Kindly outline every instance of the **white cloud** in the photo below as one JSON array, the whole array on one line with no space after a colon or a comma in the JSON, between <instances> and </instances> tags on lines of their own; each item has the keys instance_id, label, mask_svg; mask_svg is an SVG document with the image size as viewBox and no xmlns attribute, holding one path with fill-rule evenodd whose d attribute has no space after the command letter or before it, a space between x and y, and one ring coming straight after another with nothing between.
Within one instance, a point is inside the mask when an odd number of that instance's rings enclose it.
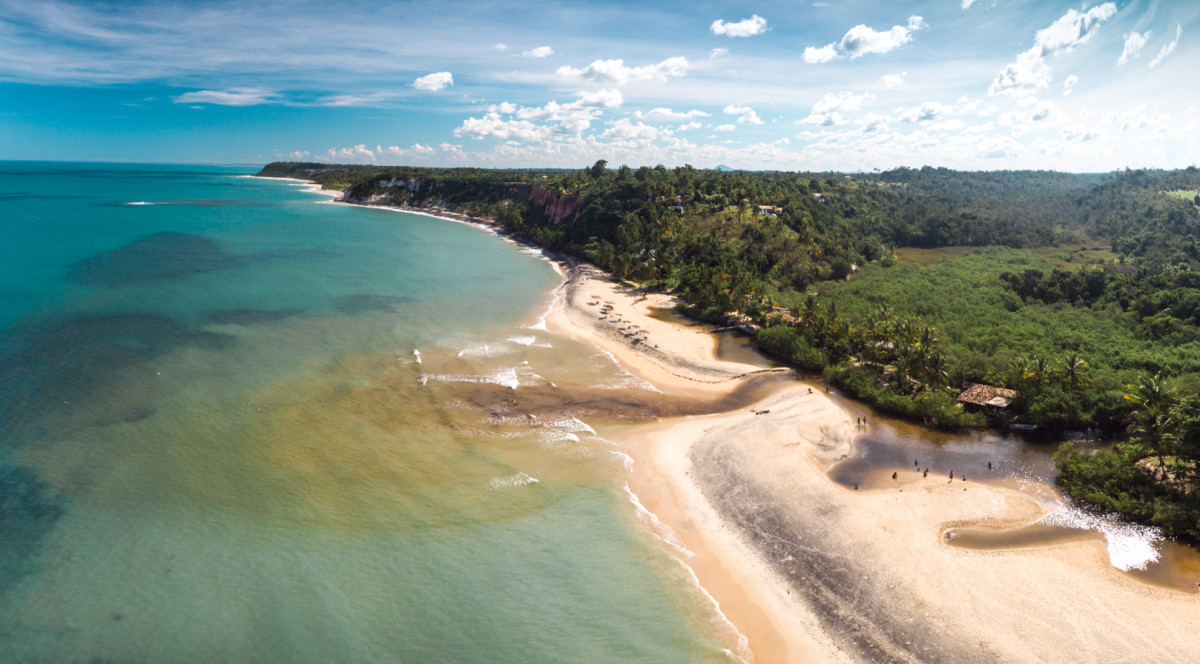
<instances>
[{"instance_id":1,"label":"white cloud","mask_svg":"<svg viewBox=\"0 0 1200 664\"><path fill-rule=\"evenodd\" d=\"M1076 75L1069 75L1067 79L1064 82L1064 89L1063 96L1067 96L1071 95L1073 90L1073 86L1077 83L1079 79Z\"/></svg>"},{"instance_id":2,"label":"white cloud","mask_svg":"<svg viewBox=\"0 0 1200 664\"><path fill-rule=\"evenodd\" d=\"M307 151L295 151L288 154L289 157L293 159L303 159L309 157L310 153Z\"/></svg>"},{"instance_id":3,"label":"white cloud","mask_svg":"<svg viewBox=\"0 0 1200 664\"><path fill-rule=\"evenodd\" d=\"M602 133L600 137L618 140L649 141L656 138L661 134L658 129L640 122L633 124L627 117L618 120L608 129Z\"/></svg>"},{"instance_id":4,"label":"white cloud","mask_svg":"<svg viewBox=\"0 0 1200 664\"><path fill-rule=\"evenodd\" d=\"M849 55L852 59L857 58L869 53L887 53L913 40L912 32L928 27L920 16L913 16L909 18L906 26L896 26L885 32L880 32L861 24L850 29L843 38L839 45L841 50Z\"/></svg>"},{"instance_id":5,"label":"white cloud","mask_svg":"<svg viewBox=\"0 0 1200 664\"><path fill-rule=\"evenodd\" d=\"M686 119L696 117L710 117L710 114L699 110L692 110L685 112L676 112L669 108L658 107L644 113L640 111L635 113L635 117L640 118Z\"/></svg>"},{"instance_id":6,"label":"white cloud","mask_svg":"<svg viewBox=\"0 0 1200 664\"><path fill-rule=\"evenodd\" d=\"M1036 32L1034 46L1019 55L1016 62L1010 64L996 76L987 93L992 96L1001 95L1020 97L1035 93L1048 87L1051 76L1051 68L1046 62L1046 58L1070 52L1089 41L1098 32L1100 25L1117 13L1116 5L1109 2L1082 13L1072 9L1048 27Z\"/></svg>"},{"instance_id":7,"label":"white cloud","mask_svg":"<svg viewBox=\"0 0 1200 664\"><path fill-rule=\"evenodd\" d=\"M940 133L960 130L964 124L962 120L956 118L940 122L936 122L931 124L926 127L927 130Z\"/></svg>"},{"instance_id":8,"label":"white cloud","mask_svg":"<svg viewBox=\"0 0 1200 664\"><path fill-rule=\"evenodd\" d=\"M1037 103L1035 107L1028 111L1020 111L1005 113L999 117L999 124L1006 126L1013 126L1014 128L1020 125L1024 125L1041 122L1051 117L1057 110L1057 106L1052 101L1042 101Z\"/></svg>"},{"instance_id":9,"label":"white cloud","mask_svg":"<svg viewBox=\"0 0 1200 664\"><path fill-rule=\"evenodd\" d=\"M806 118L797 122L799 124L815 124L819 126L834 126L848 123L851 120L838 112L833 112L828 114L811 114Z\"/></svg>"},{"instance_id":10,"label":"white cloud","mask_svg":"<svg viewBox=\"0 0 1200 664\"><path fill-rule=\"evenodd\" d=\"M521 141L538 141L547 139L553 131L548 127L539 125L523 120L503 120L497 113L489 112L484 117L477 119L473 117L465 119L462 124L452 132L455 137L467 137L475 139L481 139L488 136L504 139L515 139Z\"/></svg>"},{"instance_id":11,"label":"white cloud","mask_svg":"<svg viewBox=\"0 0 1200 664\"><path fill-rule=\"evenodd\" d=\"M806 63L813 64L828 62L838 57L835 42L826 46L818 48L814 47L807 47L803 53L803 58Z\"/></svg>"},{"instance_id":12,"label":"white cloud","mask_svg":"<svg viewBox=\"0 0 1200 664\"><path fill-rule=\"evenodd\" d=\"M881 115L869 114L856 122L861 125L860 132L864 134L876 134L885 132L889 130L889 124L892 120L891 116Z\"/></svg>"},{"instance_id":13,"label":"white cloud","mask_svg":"<svg viewBox=\"0 0 1200 664\"><path fill-rule=\"evenodd\" d=\"M232 88L225 91L205 90L185 93L173 98L174 103L185 104L208 104L228 106L251 106L272 103L275 99L275 94L267 90L255 88Z\"/></svg>"},{"instance_id":14,"label":"white cloud","mask_svg":"<svg viewBox=\"0 0 1200 664\"><path fill-rule=\"evenodd\" d=\"M1099 137L1099 133L1089 129L1081 125L1075 125L1062 128L1061 135L1064 140L1074 142L1087 142Z\"/></svg>"},{"instance_id":15,"label":"white cloud","mask_svg":"<svg viewBox=\"0 0 1200 664\"><path fill-rule=\"evenodd\" d=\"M582 92L576 101L564 105L552 101L541 107L517 107L507 102L489 107L487 113L481 118L468 118L453 132L453 136L480 139L488 136L521 141L539 141L547 139L554 135L567 136L576 136L590 127L591 122L601 115L604 109L619 108L623 102L623 97L618 89L605 89L593 92ZM503 120L502 114L516 114L516 120ZM536 123L555 123L550 125Z\"/></svg>"},{"instance_id":16,"label":"white cloud","mask_svg":"<svg viewBox=\"0 0 1200 664\"><path fill-rule=\"evenodd\" d=\"M847 90L837 95L828 92L824 98L815 103L812 108L812 114L827 114L836 111L859 111L865 102L875 97L871 93L865 93L857 96Z\"/></svg>"},{"instance_id":17,"label":"white cloud","mask_svg":"<svg viewBox=\"0 0 1200 664\"><path fill-rule=\"evenodd\" d=\"M899 115L899 120L906 123L921 122L931 122L942 116L953 112L953 108L936 102L932 102L926 101L921 106L905 111Z\"/></svg>"},{"instance_id":18,"label":"white cloud","mask_svg":"<svg viewBox=\"0 0 1200 664\"><path fill-rule=\"evenodd\" d=\"M822 47L807 47L803 54L804 62L811 64L824 63L840 57L839 50L853 60L869 53L887 53L913 40L912 33L928 27L921 16L911 16L904 26L895 26L889 30L881 32L862 24L851 28L844 36L840 42L835 42Z\"/></svg>"},{"instance_id":19,"label":"white cloud","mask_svg":"<svg viewBox=\"0 0 1200 664\"><path fill-rule=\"evenodd\" d=\"M737 23L726 23L722 20L715 21L710 27L711 31L717 35L725 35L731 37L747 37L757 35L765 32L766 28L767 20L754 14L751 18L743 20Z\"/></svg>"},{"instance_id":20,"label":"white cloud","mask_svg":"<svg viewBox=\"0 0 1200 664\"><path fill-rule=\"evenodd\" d=\"M723 56L729 53L729 48L715 48L711 50L710 58L714 58Z\"/></svg>"},{"instance_id":21,"label":"white cloud","mask_svg":"<svg viewBox=\"0 0 1200 664\"><path fill-rule=\"evenodd\" d=\"M341 159L357 161L366 161L375 162L377 156L362 144L350 148L330 149L325 152L329 159Z\"/></svg>"},{"instance_id":22,"label":"white cloud","mask_svg":"<svg viewBox=\"0 0 1200 664\"><path fill-rule=\"evenodd\" d=\"M1134 31L1125 35L1125 42L1123 50L1117 61L1118 66L1122 66L1130 60L1138 57L1152 35L1152 31L1148 31L1142 34Z\"/></svg>"},{"instance_id":23,"label":"white cloud","mask_svg":"<svg viewBox=\"0 0 1200 664\"><path fill-rule=\"evenodd\" d=\"M578 69L567 66L562 66L556 70L557 75L571 77L581 77L594 82L609 83L620 86L633 81L651 81L666 82L669 77L680 77L686 75L689 64L685 57L674 57L658 63L639 67L626 67L622 59L610 60L597 60L583 69Z\"/></svg>"},{"instance_id":24,"label":"white cloud","mask_svg":"<svg viewBox=\"0 0 1200 664\"><path fill-rule=\"evenodd\" d=\"M1177 34L1174 40L1168 44L1163 46L1159 53L1149 65L1150 68L1154 68L1159 64L1169 55L1174 51L1181 37L1182 32L1182 28L1181 24L1177 23Z\"/></svg>"},{"instance_id":25,"label":"white cloud","mask_svg":"<svg viewBox=\"0 0 1200 664\"><path fill-rule=\"evenodd\" d=\"M720 125L714 128L715 131L732 131L736 129L735 125L731 124L723 124L725 125Z\"/></svg>"},{"instance_id":26,"label":"white cloud","mask_svg":"<svg viewBox=\"0 0 1200 664\"><path fill-rule=\"evenodd\" d=\"M966 10L970 8L975 1L976 0L962 0L962 4L961 5L963 10Z\"/></svg>"},{"instance_id":27,"label":"white cloud","mask_svg":"<svg viewBox=\"0 0 1200 664\"><path fill-rule=\"evenodd\" d=\"M533 58L544 58L554 54L555 52L550 46L541 46L528 51L523 51L521 56Z\"/></svg>"},{"instance_id":28,"label":"white cloud","mask_svg":"<svg viewBox=\"0 0 1200 664\"><path fill-rule=\"evenodd\" d=\"M903 77L907 75L907 72L903 72L899 74L886 74L880 77L880 82L887 87L894 87L903 84L904 79Z\"/></svg>"},{"instance_id":29,"label":"white cloud","mask_svg":"<svg viewBox=\"0 0 1200 664\"><path fill-rule=\"evenodd\" d=\"M702 127L702 124L699 122L692 122L680 125L675 131L679 132L684 131L688 131L698 129Z\"/></svg>"},{"instance_id":30,"label":"white cloud","mask_svg":"<svg viewBox=\"0 0 1200 664\"><path fill-rule=\"evenodd\" d=\"M503 52L508 50L509 47L505 44L503 43L497 43L494 47L495 50Z\"/></svg>"},{"instance_id":31,"label":"white cloud","mask_svg":"<svg viewBox=\"0 0 1200 664\"><path fill-rule=\"evenodd\" d=\"M453 78L451 72L439 72L417 78L412 84L416 89L431 91L438 91L453 85Z\"/></svg>"},{"instance_id":32,"label":"white cloud","mask_svg":"<svg viewBox=\"0 0 1200 664\"><path fill-rule=\"evenodd\" d=\"M727 106L723 109L723 113L732 115L743 114L752 110L750 107L741 106L734 104L732 104Z\"/></svg>"},{"instance_id":33,"label":"white cloud","mask_svg":"<svg viewBox=\"0 0 1200 664\"><path fill-rule=\"evenodd\" d=\"M753 110L749 110L736 120L738 123L747 124L760 125L764 123Z\"/></svg>"}]
</instances>

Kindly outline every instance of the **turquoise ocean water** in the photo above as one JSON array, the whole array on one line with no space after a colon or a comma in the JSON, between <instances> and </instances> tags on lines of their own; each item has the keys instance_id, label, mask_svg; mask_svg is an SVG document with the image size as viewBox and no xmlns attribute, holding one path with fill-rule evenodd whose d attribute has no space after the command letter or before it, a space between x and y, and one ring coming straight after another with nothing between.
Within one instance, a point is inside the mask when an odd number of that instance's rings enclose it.
<instances>
[{"instance_id":1,"label":"turquoise ocean water","mask_svg":"<svg viewBox=\"0 0 1200 664\"><path fill-rule=\"evenodd\" d=\"M644 419L655 394L597 352L547 334L537 323L559 278L549 263L507 241L466 225L396 212L316 204L325 198L286 182L247 179L245 168L0 162L0 462L0 662L727 662L730 637L683 567L644 525L625 490L626 459L596 432L602 425Z\"/></svg>"}]
</instances>

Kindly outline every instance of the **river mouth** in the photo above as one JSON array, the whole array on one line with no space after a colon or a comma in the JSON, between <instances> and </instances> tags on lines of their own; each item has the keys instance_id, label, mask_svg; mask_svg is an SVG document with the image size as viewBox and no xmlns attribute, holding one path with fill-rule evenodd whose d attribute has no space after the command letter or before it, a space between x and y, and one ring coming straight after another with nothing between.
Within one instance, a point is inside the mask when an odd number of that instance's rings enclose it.
<instances>
[{"instance_id":1,"label":"river mouth","mask_svg":"<svg viewBox=\"0 0 1200 664\"><path fill-rule=\"evenodd\" d=\"M865 491L898 491L929 476L965 489L974 482L1014 489L1031 496L1051 509L1066 502L1056 489L1053 455L1065 441L1040 434L987 430L949 432L882 415L865 405L833 394L839 406L856 419L857 433L852 454L829 469L828 476L843 487ZM958 528L945 533L947 546L980 551L996 551L1033 549L1090 541L1107 542L1114 566L1132 579L1152 586L1193 593L1200 588L1200 549L1192 544L1164 540L1151 529L1126 534L1119 524L1064 525L1051 520L1005 531L992 531ZM1074 443L1085 448L1107 448L1113 441L1088 439L1087 432L1068 434ZM1129 554L1123 547L1133 546L1143 554ZM1120 535L1106 534L1103 530L1121 530Z\"/></svg>"}]
</instances>

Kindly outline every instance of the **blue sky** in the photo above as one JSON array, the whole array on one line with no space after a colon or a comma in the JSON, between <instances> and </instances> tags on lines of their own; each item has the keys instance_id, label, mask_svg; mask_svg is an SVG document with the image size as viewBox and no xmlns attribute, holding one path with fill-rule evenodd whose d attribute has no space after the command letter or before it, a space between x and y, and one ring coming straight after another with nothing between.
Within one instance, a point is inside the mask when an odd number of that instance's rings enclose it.
<instances>
[{"instance_id":1,"label":"blue sky","mask_svg":"<svg viewBox=\"0 0 1200 664\"><path fill-rule=\"evenodd\" d=\"M69 2L0 0L0 159L253 163L282 159L390 164L579 167L603 158L612 163L712 166L790 170L865 170L930 165L976 170L1031 168L1084 171L1192 165L1200 154L1199 1L1175 0L1082 3L1016 0L716 2L368 2L349 6L325 2Z\"/></svg>"}]
</instances>

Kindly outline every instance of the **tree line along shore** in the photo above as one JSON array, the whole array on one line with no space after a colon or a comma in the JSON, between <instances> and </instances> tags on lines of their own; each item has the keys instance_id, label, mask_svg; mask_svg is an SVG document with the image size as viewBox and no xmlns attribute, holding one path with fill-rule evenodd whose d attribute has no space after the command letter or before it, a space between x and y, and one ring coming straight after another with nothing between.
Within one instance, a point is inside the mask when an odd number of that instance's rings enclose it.
<instances>
[{"instance_id":1,"label":"tree line along shore","mask_svg":"<svg viewBox=\"0 0 1200 664\"><path fill-rule=\"evenodd\" d=\"M433 209L488 221L549 249L587 260L617 277L684 298L688 315L717 324L741 324L764 351L824 377L879 410L945 427L1022 425L1064 430L1097 429L1124 440L1109 450L1083 451L1067 444L1055 457L1062 486L1072 497L1162 527L1169 535L1200 539L1200 249L1196 243L1200 213L1200 174L1196 168L1076 174L1041 171L962 172L929 167L870 173L728 172L681 167L610 168L603 161L579 170L509 170L360 166L283 162L266 165L260 176L300 178L342 191L345 202ZM1003 407L964 409L957 396L971 382L1015 391Z\"/></svg>"}]
</instances>

